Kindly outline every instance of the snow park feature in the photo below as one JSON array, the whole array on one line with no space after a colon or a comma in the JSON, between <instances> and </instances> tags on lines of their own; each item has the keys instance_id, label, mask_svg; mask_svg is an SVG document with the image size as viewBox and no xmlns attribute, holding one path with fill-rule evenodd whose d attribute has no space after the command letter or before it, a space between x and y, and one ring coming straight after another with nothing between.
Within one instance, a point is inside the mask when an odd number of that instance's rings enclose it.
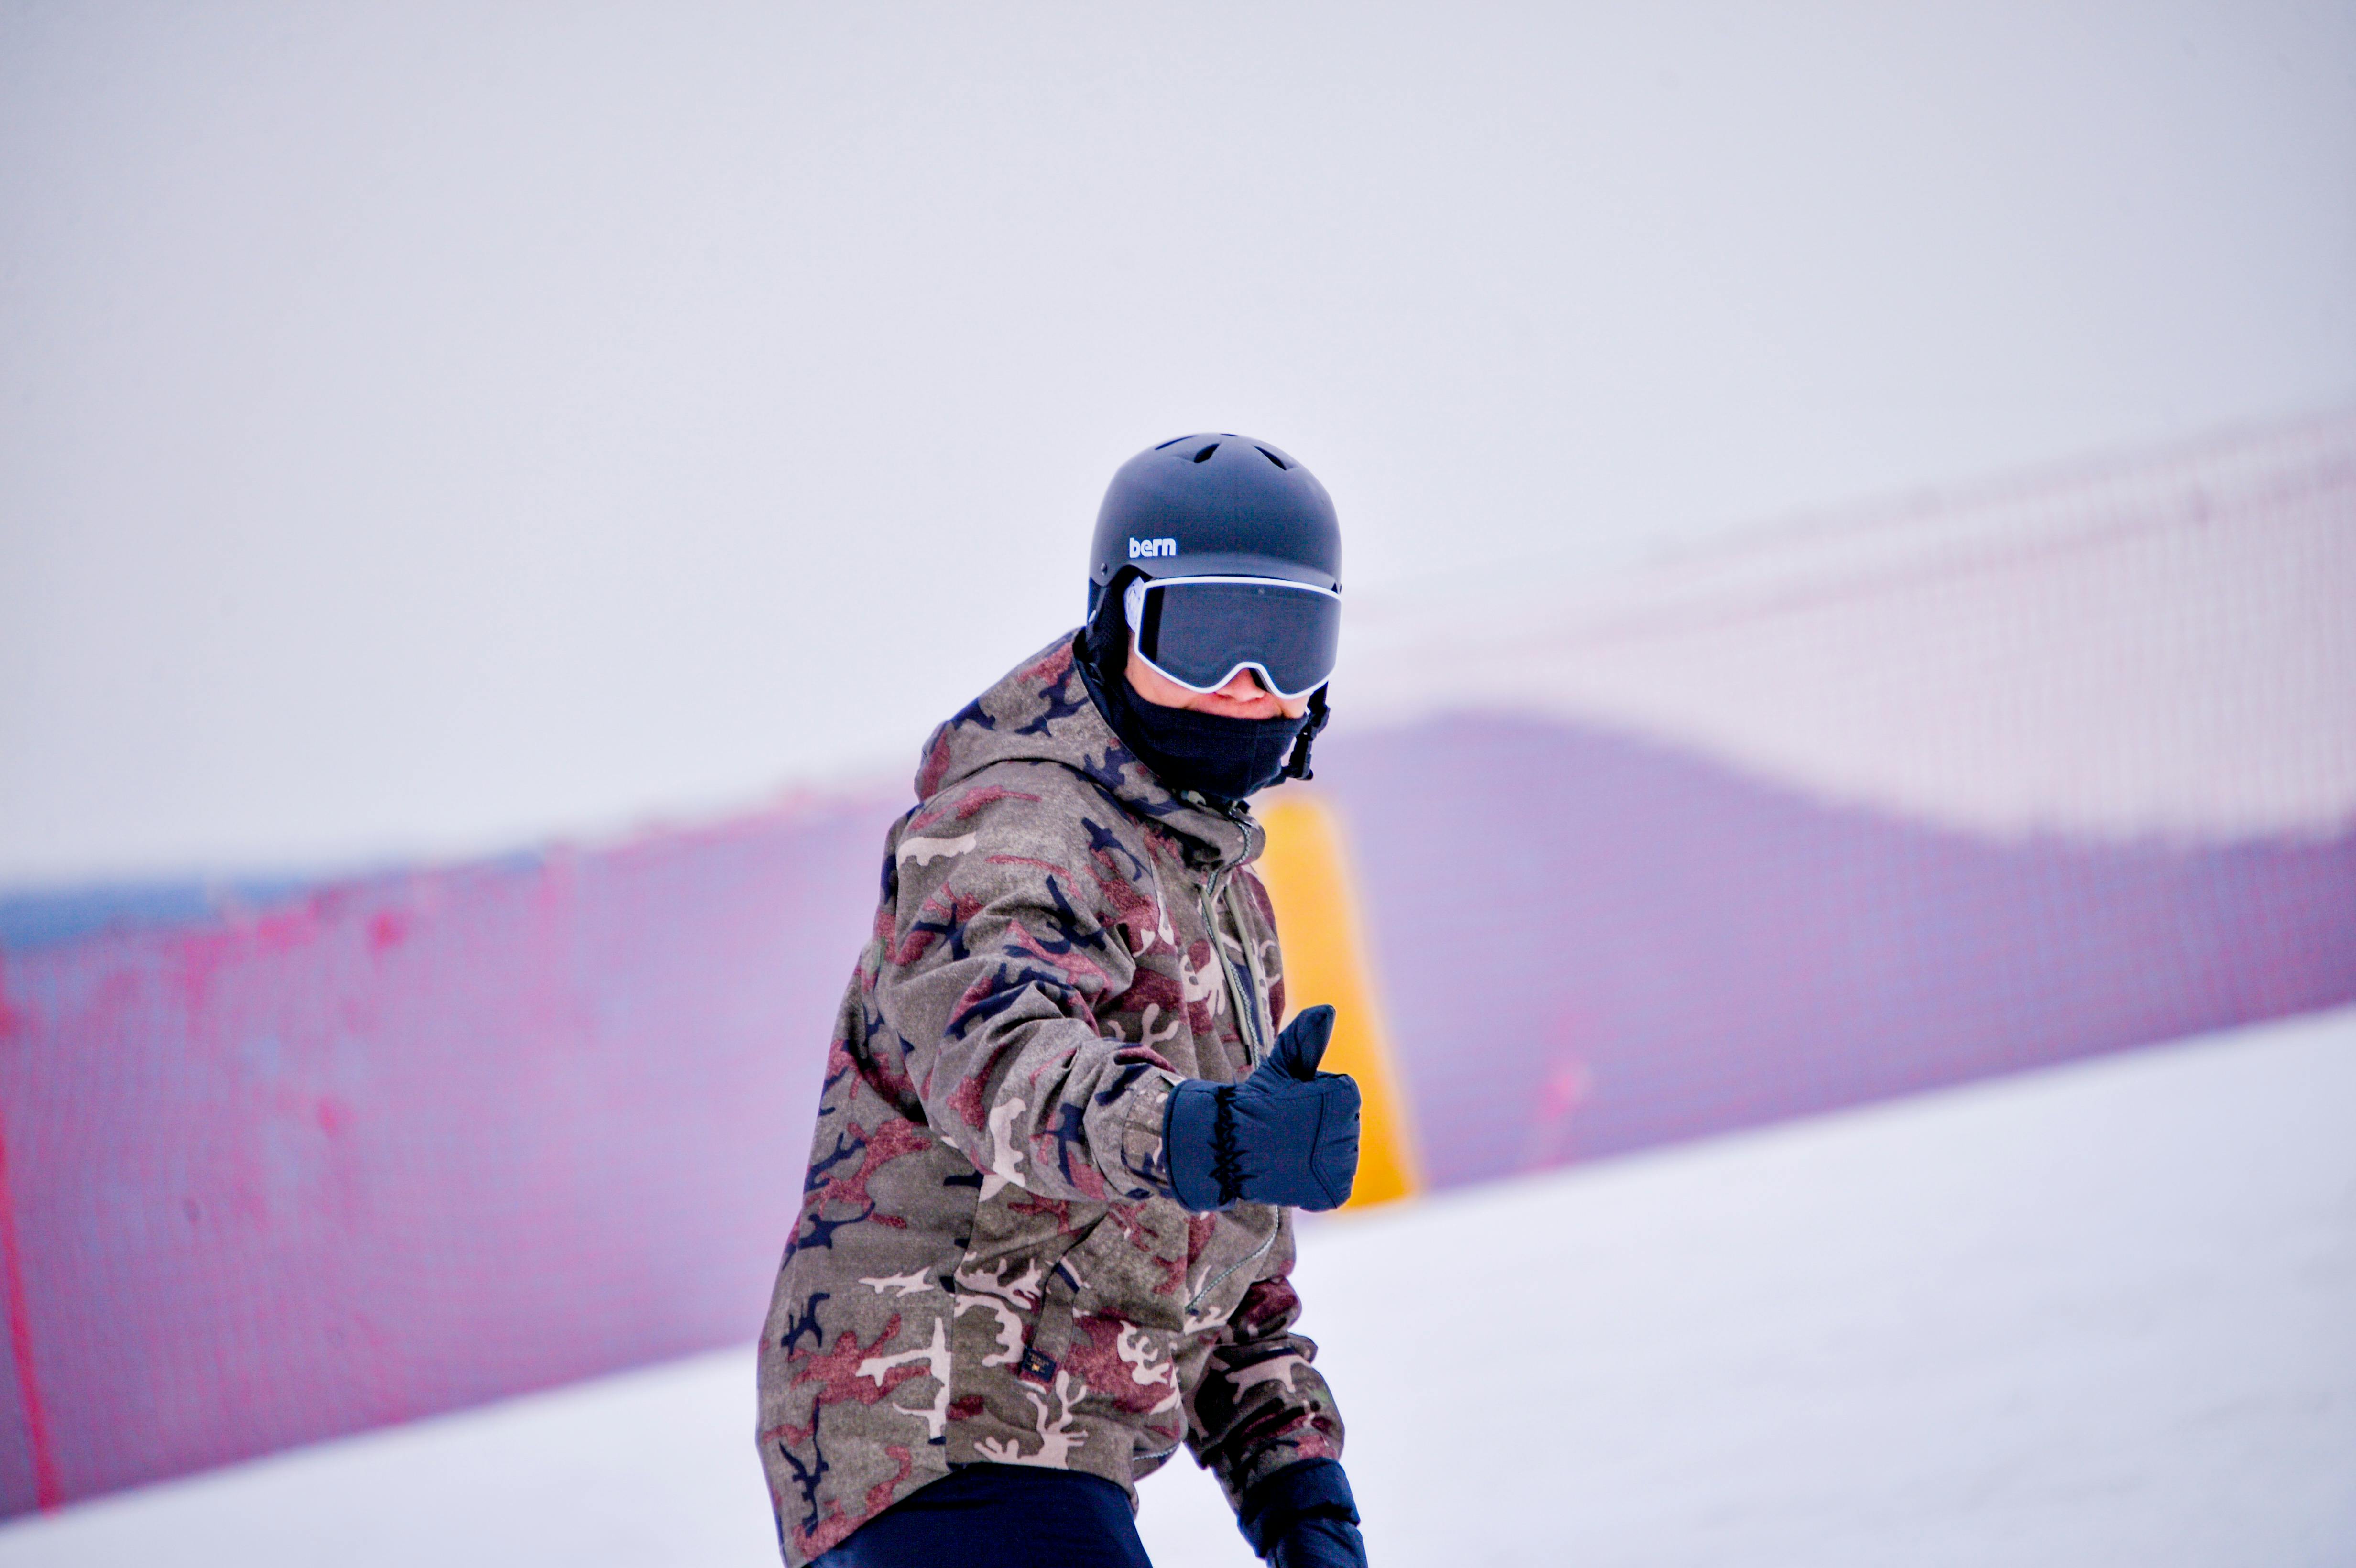
<instances>
[{"instance_id":1,"label":"snow park feature","mask_svg":"<svg viewBox=\"0 0 2356 1568\"><path fill-rule=\"evenodd\" d=\"M2352 1538L2341 1477L2356 1451L2344 1205L2356 1168L2345 1126L2356 965L2356 420L2342 415L1831 518L1598 584L1537 580L1473 617L1441 594L1369 604L1347 645L1315 782L1269 797L1279 918L1360 1021L1333 1047L1369 1084L1367 1177L1356 1208L1303 1239L1305 1326L1333 1355L1376 1552L1436 1562L1469 1529L1502 1561L1561 1561L1544 1525L1568 1485L1629 1554L1667 1561L1888 1561L1923 1541L2061 1563L2089 1541L2152 1541L2212 1563L2174 1522L2231 1491L2285 1554ZM509 1502L455 1476L486 1434L566 1432L551 1452L714 1402L750 1474L746 1339L791 1219L828 1023L871 903L876 850L905 793L883 786L682 832L339 880L16 897L0 904L0 1237L11 1350L0 1417L0 1503L61 1513L0 1530L0 1560L263 1560L246 1537L315 1551L317 1505L430 1474L466 1495L478 1541L526 1527L500 1510L599 1485L541 1476ZM1375 1253L1449 1244L1442 1225L1521 1260L1447 1311L1377 1275ZM1454 1403L1426 1363L1525 1356L1532 1366ZM610 1498L616 1563L673 1560Z\"/></svg>"}]
</instances>

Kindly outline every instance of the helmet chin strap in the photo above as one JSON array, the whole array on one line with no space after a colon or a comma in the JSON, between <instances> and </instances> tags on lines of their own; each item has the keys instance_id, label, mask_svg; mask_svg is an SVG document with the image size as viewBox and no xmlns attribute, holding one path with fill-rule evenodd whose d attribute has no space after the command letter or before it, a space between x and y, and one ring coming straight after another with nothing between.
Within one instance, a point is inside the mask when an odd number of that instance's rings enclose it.
<instances>
[{"instance_id":1,"label":"helmet chin strap","mask_svg":"<svg viewBox=\"0 0 2356 1568\"><path fill-rule=\"evenodd\" d=\"M1280 776L1306 781L1313 778L1311 763L1312 742L1328 722L1331 716L1326 699L1327 687L1320 686L1310 697L1307 724L1298 736Z\"/></svg>"}]
</instances>

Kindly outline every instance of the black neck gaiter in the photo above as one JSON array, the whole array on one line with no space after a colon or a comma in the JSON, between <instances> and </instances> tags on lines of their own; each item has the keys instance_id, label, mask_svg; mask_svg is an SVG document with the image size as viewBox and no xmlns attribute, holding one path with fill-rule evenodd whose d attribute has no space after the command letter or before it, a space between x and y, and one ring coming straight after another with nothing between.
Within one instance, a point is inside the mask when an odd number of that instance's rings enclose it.
<instances>
[{"instance_id":1,"label":"black neck gaiter","mask_svg":"<svg viewBox=\"0 0 2356 1568\"><path fill-rule=\"evenodd\" d=\"M1100 613L1080 635L1079 663L1091 698L1120 740L1173 790L1194 790L1223 810L1285 775L1290 757L1303 730L1323 714L1322 703L1301 717L1250 720L1165 707L1138 699L1126 679L1127 631L1114 595L1109 615Z\"/></svg>"}]
</instances>

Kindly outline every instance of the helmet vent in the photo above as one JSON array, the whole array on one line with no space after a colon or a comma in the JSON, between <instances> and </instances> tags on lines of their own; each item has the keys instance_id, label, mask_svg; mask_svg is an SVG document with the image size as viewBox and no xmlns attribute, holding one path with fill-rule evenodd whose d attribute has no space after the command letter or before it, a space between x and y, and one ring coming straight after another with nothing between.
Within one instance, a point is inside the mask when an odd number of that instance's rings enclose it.
<instances>
[{"instance_id":1,"label":"helmet vent","mask_svg":"<svg viewBox=\"0 0 2356 1568\"><path fill-rule=\"evenodd\" d=\"M1215 442L1204 447L1194 454L1193 461L1198 464L1207 461L1216 451L1220 443Z\"/></svg>"},{"instance_id":2,"label":"helmet vent","mask_svg":"<svg viewBox=\"0 0 2356 1568\"><path fill-rule=\"evenodd\" d=\"M1179 437L1174 437L1158 444L1151 450L1160 451L1176 444L1186 438L1183 435Z\"/></svg>"},{"instance_id":3,"label":"helmet vent","mask_svg":"<svg viewBox=\"0 0 2356 1568\"><path fill-rule=\"evenodd\" d=\"M1282 470L1287 470L1289 466L1282 458L1276 453L1264 447L1255 447L1258 452L1271 463Z\"/></svg>"}]
</instances>

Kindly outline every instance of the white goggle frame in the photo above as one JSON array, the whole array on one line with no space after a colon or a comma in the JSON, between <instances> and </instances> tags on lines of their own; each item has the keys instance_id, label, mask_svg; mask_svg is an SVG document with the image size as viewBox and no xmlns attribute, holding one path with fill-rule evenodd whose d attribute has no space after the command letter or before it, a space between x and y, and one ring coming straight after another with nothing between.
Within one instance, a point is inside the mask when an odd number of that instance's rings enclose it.
<instances>
[{"instance_id":1,"label":"white goggle frame","mask_svg":"<svg viewBox=\"0 0 2356 1568\"><path fill-rule=\"evenodd\" d=\"M1242 658L1230 667L1215 685L1205 687L1184 679L1163 668L1142 651L1137 629L1141 625L1145 592L1151 589L1194 583L1245 583L1320 595L1338 603L1340 595L1330 589L1280 579L1237 575L1205 575L1156 579L1139 578L1129 584L1124 592L1123 608L1130 634L1131 652L1151 670L1173 684L1201 696L1219 692L1243 670L1255 671L1263 688L1283 700L1296 700L1309 696L1329 682L1331 676L1298 691L1282 691L1262 662Z\"/></svg>"}]
</instances>

